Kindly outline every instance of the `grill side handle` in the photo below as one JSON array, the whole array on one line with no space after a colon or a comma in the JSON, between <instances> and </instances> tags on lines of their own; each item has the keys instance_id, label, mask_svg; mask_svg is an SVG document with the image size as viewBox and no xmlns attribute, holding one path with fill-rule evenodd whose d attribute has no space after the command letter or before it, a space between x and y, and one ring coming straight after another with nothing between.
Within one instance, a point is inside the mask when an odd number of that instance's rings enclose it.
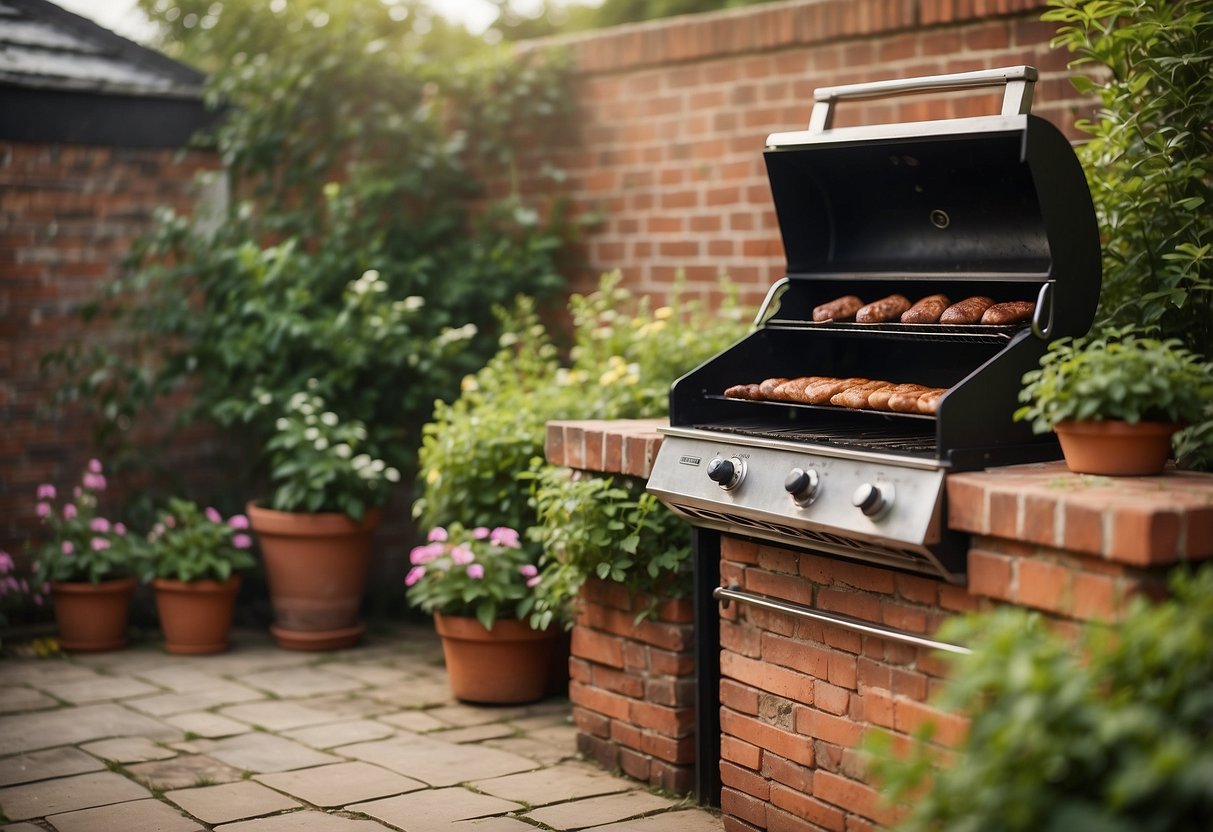
<instances>
[{"instance_id":1,"label":"grill side handle","mask_svg":"<svg viewBox=\"0 0 1213 832\"><path fill-rule=\"evenodd\" d=\"M845 100L864 100L933 91L946 91L1006 85L1001 113L1005 116L1028 114L1031 110L1034 85L1039 73L1033 66L1017 66L905 79L896 79L856 84L818 88L814 94L815 101L808 128L809 133L822 133L832 128L835 104Z\"/></svg>"}]
</instances>

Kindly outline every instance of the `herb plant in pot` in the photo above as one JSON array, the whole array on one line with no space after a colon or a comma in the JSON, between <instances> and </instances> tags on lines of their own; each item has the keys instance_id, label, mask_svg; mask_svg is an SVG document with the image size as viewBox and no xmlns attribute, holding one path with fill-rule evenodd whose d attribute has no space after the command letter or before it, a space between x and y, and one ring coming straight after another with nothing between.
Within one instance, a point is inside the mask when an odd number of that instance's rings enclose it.
<instances>
[{"instance_id":1,"label":"herb plant in pot","mask_svg":"<svg viewBox=\"0 0 1213 832\"><path fill-rule=\"evenodd\" d=\"M105 491L107 484L100 461L95 459L89 462L80 484L73 489L72 497L56 505L57 489L51 484L40 485L37 490L37 513L50 533L33 565L34 583L39 586L49 585L61 648L74 652L92 652L114 650L126 645L130 601L138 583L135 576L142 549L140 542L121 522L114 522L97 513L99 494Z\"/></svg>"},{"instance_id":2,"label":"herb plant in pot","mask_svg":"<svg viewBox=\"0 0 1213 832\"><path fill-rule=\"evenodd\" d=\"M436 630L442 639L445 662L453 694L462 701L498 704L516 704L540 700L545 693L558 633L555 629L534 629L525 621L534 604L534 589L540 581L538 570L521 545L517 531L506 527L465 529L455 524L448 528L436 527L429 532L427 545L415 547L409 555L412 566L405 579L408 601L434 616Z\"/></svg>"},{"instance_id":3,"label":"herb plant in pot","mask_svg":"<svg viewBox=\"0 0 1213 832\"><path fill-rule=\"evenodd\" d=\"M1161 473L1171 451L1171 436L1187 422L1199 421L1207 404L1213 399L1213 364L1204 363L1177 341L1144 337L1130 329L1119 329L1077 340L1066 338L1053 342L1041 360L1039 369L1025 373L1019 399L1026 404L1015 413L1015 419L1030 419L1035 433L1057 432L1068 467L1076 473L1115 475L1145 475Z\"/></svg>"},{"instance_id":4,"label":"herb plant in pot","mask_svg":"<svg viewBox=\"0 0 1213 832\"><path fill-rule=\"evenodd\" d=\"M203 512L195 503L174 498L148 536L149 552L145 561L143 579L152 585L161 626L165 638L164 649L173 654L209 654L226 650L236 596L240 587L240 577L235 570L253 567L256 562L248 551L252 542L246 531L250 525L245 515L235 515L225 521L216 509L209 507Z\"/></svg>"},{"instance_id":5,"label":"herb plant in pot","mask_svg":"<svg viewBox=\"0 0 1213 832\"><path fill-rule=\"evenodd\" d=\"M399 482L400 472L366 451L367 427L358 421L342 422L316 392L298 392L290 399L287 414L276 422L276 433L267 444L274 490L264 506L251 501L246 508L252 527L259 537L275 621L270 629L280 647L303 650L331 650L355 645L365 627L358 619L372 554L373 533L381 521L381 505L388 499L391 484Z\"/></svg>"}]
</instances>

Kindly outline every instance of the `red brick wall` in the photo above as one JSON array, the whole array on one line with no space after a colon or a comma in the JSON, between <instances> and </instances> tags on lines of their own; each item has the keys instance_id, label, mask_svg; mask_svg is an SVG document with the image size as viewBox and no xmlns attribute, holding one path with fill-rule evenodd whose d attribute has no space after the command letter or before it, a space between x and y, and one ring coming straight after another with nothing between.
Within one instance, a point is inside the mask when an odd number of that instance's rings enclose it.
<instances>
[{"instance_id":1,"label":"red brick wall","mask_svg":"<svg viewBox=\"0 0 1213 832\"><path fill-rule=\"evenodd\" d=\"M580 137L571 150L556 150L556 159L569 173L575 207L602 213L602 222L586 235L583 252L589 264L575 286L587 289L601 272L621 268L628 284L640 292L665 294L682 270L694 291L710 295L722 271L743 285L745 300L756 305L769 285L783 275L784 261L761 153L768 133L807 127L815 87L1023 64L1035 65L1041 72L1034 110L1077 138L1073 120L1093 109L1073 91L1066 72L1068 53L1048 46L1056 27L1038 21L1045 4L1039 0L800 0L672 19L526 45L529 50L559 44L569 48L577 72L575 125ZM841 105L837 125L997 113L994 96L923 96Z\"/></svg>"},{"instance_id":2,"label":"red brick wall","mask_svg":"<svg viewBox=\"0 0 1213 832\"><path fill-rule=\"evenodd\" d=\"M188 212L193 204L191 185L197 172L218 167L217 157L206 152L13 143L0 143L0 547L16 553L29 532L36 527L34 495L37 484L50 481L64 489L77 483L86 461L95 454L92 426L78 409L50 409L54 386L38 368L43 354L82 338L78 309L96 298L101 287L121 274L133 241L150 227L153 209L164 204ZM205 449L184 441L180 444L181 460L204 455Z\"/></svg>"}]
</instances>

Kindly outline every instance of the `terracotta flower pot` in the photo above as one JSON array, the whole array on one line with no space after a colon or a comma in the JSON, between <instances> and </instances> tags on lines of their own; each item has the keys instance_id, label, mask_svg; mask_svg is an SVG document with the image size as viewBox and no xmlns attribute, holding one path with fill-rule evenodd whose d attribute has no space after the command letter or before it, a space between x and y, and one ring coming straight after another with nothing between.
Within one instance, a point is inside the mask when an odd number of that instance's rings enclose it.
<instances>
[{"instance_id":1,"label":"terracotta flower pot","mask_svg":"<svg viewBox=\"0 0 1213 832\"><path fill-rule=\"evenodd\" d=\"M240 576L234 575L225 581L205 580L187 582L157 578L152 581L152 585L166 652L176 654L208 654L221 652L228 648L231 622L235 601L241 582Z\"/></svg>"},{"instance_id":2,"label":"terracotta flower pot","mask_svg":"<svg viewBox=\"0 0 1213 832\"><path fill-rule=\"evenodd\" d=\"M99 652L119 649L127 644L127 626L131 598L137 586L137 579L130 577L92 584L88 582L51 582L54 613L59 632L59 643L63 649L74 652Z\"/></svg>"},{"instance_id":3,"label":"terracotta flower pot","mask_svg":"<svg viewBox=\"0 0 1213 832\"><path fill-rule=\"evenodd\" d=\"M275 620L271 630L280 647L301 650L333 650L355 645L365 628L358 619L372 552L372 536L382 517L380 509L369 509L358 522L340 513L289 513L262 508L250 503L246 510L252 527L259 537Z\"/></svg>"},{"instance_id":4,"label":"terracotta flower pot","mask_svg":"<svg viewBox=\"0 0 1213 832\"><path fill-rule=\"evenodd\" d=\"M490 631L475 618L434 614L436 629L442 640L445 663L452 692L460 700L474 703L515 704L537 701L545 695L551 668L552 654L558 634L549 630L537 631L524 622L513 619L498 619Z\"/></svg>"},{"instance_id":5,"label":"terracotta flower pot","mask_svg":"<svg viewBox=\"0 0 1213 832\"><path fill-rule=\"evenodd\" d=\"M1054 429L1058 437L1067 466L1074 473L1129 476L1138 475L1155 475L1162 472L1171 451L1171 437L1181 426L1175 423L1143 422L1132 424L1121 421L1070 420L1058 423Z\"/></svg>"}]
</instances>

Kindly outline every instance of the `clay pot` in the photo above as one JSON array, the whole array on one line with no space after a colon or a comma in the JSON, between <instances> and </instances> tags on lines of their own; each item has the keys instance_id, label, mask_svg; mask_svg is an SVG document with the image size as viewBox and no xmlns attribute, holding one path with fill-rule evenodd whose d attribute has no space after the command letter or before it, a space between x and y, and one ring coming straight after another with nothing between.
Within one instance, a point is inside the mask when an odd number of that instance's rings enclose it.
<instances>
[{"instance_id":1,"label":"clay pot","mask_svg":"<svg viewBox=\"0 0 1213 832\"><path fill-rule=\"evenodd\" d=\"M301 650L329 650L355 645L365 628L358 619L372 553L372 536L382 517L380 509L369 509L358 522L341 513L289 513L262 508L250 503L246 510L252 527L259 537L275 621L270 630L281 648Z\"/></svg>"},{"instance_id":2,"label":"clay pot","mask_svg":"<svg viewBox=\"0 0 1213 832\"><path fill-rule=\"evenodd\" d=\"M1058 437L1067 466L1074 473L1121 476L1156 475L1162 472L1171 451L1171 437L1181 426L1175 423L1143 422L1132 424L1121 421L1068 420L1058 423L1054 429Z\"/></svg>"},{"instance_id":3,"label":"clay pot","mask_svg":"<svg viewBox=\"0 0 1213 832\"><path fill-rule=\"evenodd\" d=\"M63 649L73 652L99 652L119 649L127 644L127 626L130 602L137 585L137 579L130 577L92 584L88 582L51 582L54 613L59 632L59 644Z\"/></svg>"},{"instance_id":4,"label":"clay pot","mask_svg":"<svg viewBox=\"0 0 1213 832\"><path fill-rule=\"evenodd\" d=\"M542 699L547 691L553 652L558 634L550 630L536 631L525 622L514 619L495 620L492 630L487 629L475 618L434 614L436 629L442 640L444 657L450 685L455 697L465 702L495 704L521 704Z\"/></svg>"},{"instance_id":5,"label":"clay pot","mask_svg":"<svg viewBox=\"0 0 1213 832\"><path fill-rule=\"evenodd\" d=\"M157 578L152 583L161 628L165 638L164 648L167 653L201 655L221 652L228 648L228 640L235 600L240 586L240 576L234 575L225 581L205 580L187 582Z\"/></svg>"}]
</instances>

